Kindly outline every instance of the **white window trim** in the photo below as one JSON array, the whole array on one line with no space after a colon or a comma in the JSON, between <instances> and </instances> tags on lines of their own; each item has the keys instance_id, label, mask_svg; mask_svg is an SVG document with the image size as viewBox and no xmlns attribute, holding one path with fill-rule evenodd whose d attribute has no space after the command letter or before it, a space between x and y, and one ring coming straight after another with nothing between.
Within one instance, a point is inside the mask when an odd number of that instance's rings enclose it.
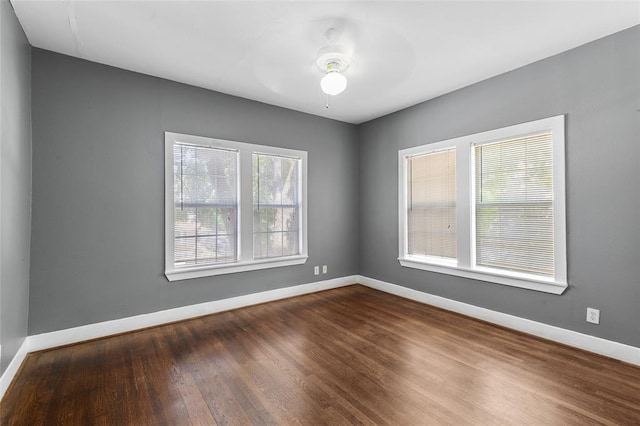
<instances>
[{"instance_id":1,"label":"white window trim","mask_svg":"<svg viewBox=\"0 0 640 426\"><path fill-rule=\"evenodd\" d=\"M169 281L173 281L225 274L304 264L308 258L307 179L307 152L298 150L261 145L169 132L165 132L165 275ZM173 165L173 146L177 142L214 148L231 149L239 152L238 200L238 262L179 267L174 267L174 210ZM301 158L298 183L301 196L300 214L301 218L300 246L301 251L300 255L261 259L253 259L253 206L252 173L252 155L255 151L264 154Z\"/></svg>"},{"instance_id":2,"label":"white window trim","mask_svg":"<svg viewBox=\"0 0 640 426\"><path fill-rule=\"evenodd\" d=\"M565 140L564 115L552 117L420 146L400 150L398 154L399 224L399 261L402 266L468 278L488 282L561 295L567 287L565 176ZM512 138L550 130L553 136L554 234L555 272L554 277L548 279L538 276L477 266L474 265L475 247L473 188L472 175L474 145ZM407 176L406 157L431 153L452 148L456 148L457 226L457 259L449 259L432 257L412 256L408 254L406 204L407 206Z\"/></svg>"}]
</instances>

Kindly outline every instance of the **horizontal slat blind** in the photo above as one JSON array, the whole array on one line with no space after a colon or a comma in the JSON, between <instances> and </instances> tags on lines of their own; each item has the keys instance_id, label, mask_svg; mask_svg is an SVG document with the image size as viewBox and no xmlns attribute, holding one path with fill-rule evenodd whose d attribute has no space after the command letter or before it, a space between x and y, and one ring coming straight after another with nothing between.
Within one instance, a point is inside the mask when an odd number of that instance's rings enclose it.
<instances>
[{"instance_id":1,"label":"horizontal slat blind","mask_svg":"<svg viewBox=\"0 0 640 426\"><path fill-rule=\"evenodd\" d=\"M301 198L299 181L300 159L273 155L253 153L253 211L254 215L253 232L254 239L253 250L255 259L289 256L300 254L300 204Z\"/></svg>"},{"instance_id":2,"label":"horizontal slat blind","mask_svg":"<svg viewBox=\"0 0 640 426\"><path fill-rule=\"evenodd\" d=\"M554 226L553 203L553 141L551 132L543 133L475 146L475 210L476 232L476 265L552 277L554 273Z\"/></svg>"},{"instance_id":3,"label":"horizontal slat blind","mask_svg":"<svg viewBox=\"0 0 640 426\"><path fill-rule=\"evenodd\" d=\"M433 256L447 258L456 258L457 254L456 225L456 153L454 148L449 150L436 152L407 158L407 175L408 181L407 212L408 254L420 256Z\"/></svg>"},{"instance_id":4,"label":"horizontal slat blind","mask_svg":"<svg viewBox=\"0 0 640 426\"><path fill-rule=\"evenodd\" d=\"M238 153L235 151L182 144L174 144L174 203L175 207L174 226L174 266L203 265L237 261L237 226L238 220L237 171Z\"/></svg>"}]
</instances>

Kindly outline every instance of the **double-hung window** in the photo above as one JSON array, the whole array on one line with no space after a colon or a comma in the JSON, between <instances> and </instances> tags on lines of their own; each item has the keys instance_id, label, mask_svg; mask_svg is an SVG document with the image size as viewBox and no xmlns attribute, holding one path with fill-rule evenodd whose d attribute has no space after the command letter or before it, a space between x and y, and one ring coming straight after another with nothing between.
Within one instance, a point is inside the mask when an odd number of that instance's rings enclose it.
<instances>
[{"instance_id":1,"label":"double-hung window","mask_svg":"<svg viewBox=\"0 0 640 426\"><path fill-rule=\"evenodd\" d=\"M255 152L252 156L253 166L253 212L254 216L253 227L253 255L255 259L264 259L295 255L300 252L300 228L299 224L300 212L299 176L300 158L290 157Z\"/></svg>"},{"instance_id":2,"label":"double-hung window","mask_svg":"<svg viewBox=\"0 0 640 426\"><path fill-rule=\"evenodd\" d=\"M234 150L181 143L177 143L172 145L173 153L173 206L174 240L174 267L180 267L237 262L238 186L238 152Z\"/></svg>"},{"instance_id":3,"label":"double-hung window","mask_svg":"<svg viewBox=\"0 0 640 426\"><path fill-rule=\"evenodd\" d=\"M307 152L303 151L165 132L165 274L170 281L199 277L300 264L307 260L306 191Z\"/></svg>"},{"instance_id":4,"label":"double-hung window","mask_svg":"<svg viewBox=\"0 0 640 426\"><path fill-rule=\"evenodd\" d=\"M407 223L407 254L422 257L446 264L454 264L457 254L456 225L456 150L450 148L407 157L407 203L406 207Z\"/></svg>"},{"instance_id":5,"label":"double-hung window","mask_svg":"<svg viewBox=\"0 0 640 426\"><path fill-rule=\"evenodd\" d=\"M564 116L558 116L399 151L399 261L404 266L558 294L567 287L566 260L564 149Z\"/></svg>"}]
</instances>

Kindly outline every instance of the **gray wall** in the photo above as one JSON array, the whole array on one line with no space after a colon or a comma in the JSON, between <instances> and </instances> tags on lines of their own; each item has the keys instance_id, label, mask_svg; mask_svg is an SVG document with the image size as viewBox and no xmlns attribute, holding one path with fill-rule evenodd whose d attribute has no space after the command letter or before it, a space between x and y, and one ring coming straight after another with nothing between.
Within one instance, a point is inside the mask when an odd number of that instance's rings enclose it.
<instances>
[{"instance_id":1,"label":"gray wall","mask_svg":"<svg viewBox=\"0 0 640 426\"><path fill-rule=\"evenodd\" d=\"M388 116L364 124L359 127L360 235L359 273L363 275L479 306L640 347L640 103L640 27L635 27L570 51L479 83ZM552 295L402 267L398 264L397 151L401 149L560 114L567 114L566 133L568 260L570 288L561 296ZM585 323L587 306L601 309L601 325Z\"/></svg>"},{"instance_id":2,"label":"gray wall","mask_svg":"<svg viewBox=\"0 0 640 426\"><path fill-rule=\"evenodd\" d=\"M330 278L356 273L480 306L640 347L640 136L638 110L640 106L640 28L637 27L357 127L51 53L33 48L33 203L29 334L33 334L313 281L312 265L329 264ZM558 296L400 267L397 261L397 153L399 149L560 114L567 114L567 186L569 290ZM169 283L163 275L163 130L309 150L310 185L310 259L307 265ZM602 309L600 326L585 323L586 306Z\"/></svg>"},{"instance_id":3,"label":"gray wall","mask_svg":"<svg viewBox=\"0 0 640 426\"><path fill-rule=\"evenodd\" d=\"M357 273L357 130L354 126L85 61L33 48L32 98L33 130L33 212L29 333L34 334L150 312ZM247 142L308 150L309 164L309 261L303 265L168 283L164 275L164 130ZM329 274L313 276L313 265L329 265Z\"/></svg>"},{"instance_id":4,"label":"gray wall","mask_svg":"<svg viewBox=\"0 0 640 426\"><path fill-rule=\"evenodd\" d=\"M0 173L0 343L2 347L2 356L0 362L0 374L3 373L22 343L27 334L28 301L29 293L30 225L31 203L31 130L30 95L31 49L24 34L8 1L2 0L0 6L0 145L1 152Z\"/></svg>"}]
</instances>

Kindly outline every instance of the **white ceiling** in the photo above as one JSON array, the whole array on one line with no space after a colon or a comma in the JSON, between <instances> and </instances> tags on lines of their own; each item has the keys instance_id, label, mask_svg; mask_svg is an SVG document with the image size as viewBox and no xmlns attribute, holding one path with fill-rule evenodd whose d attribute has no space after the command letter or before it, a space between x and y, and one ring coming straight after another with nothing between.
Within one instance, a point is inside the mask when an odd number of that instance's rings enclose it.
<instances>
[{"instance_id":1,"label":"white ceiling","mask_svg":"<svg viewBox=\"0 0 640 426\"><path fill-rule=\"evenodd\" d=\"M361 123L567 50L640 23L640 1L498 1L411 1L274 2L266 1L54 1L11 0L17 16L33 46L113 66L169 79L213 90L351 123ZM341 32L337 42L352 54L352 64L345 74L348 79L347 91L330 99L330 108L325 108L326 97L318 88L322 75L315 63L317 51L327 44L324 34L331 26Z\"/></svg>"}]
</instances>

